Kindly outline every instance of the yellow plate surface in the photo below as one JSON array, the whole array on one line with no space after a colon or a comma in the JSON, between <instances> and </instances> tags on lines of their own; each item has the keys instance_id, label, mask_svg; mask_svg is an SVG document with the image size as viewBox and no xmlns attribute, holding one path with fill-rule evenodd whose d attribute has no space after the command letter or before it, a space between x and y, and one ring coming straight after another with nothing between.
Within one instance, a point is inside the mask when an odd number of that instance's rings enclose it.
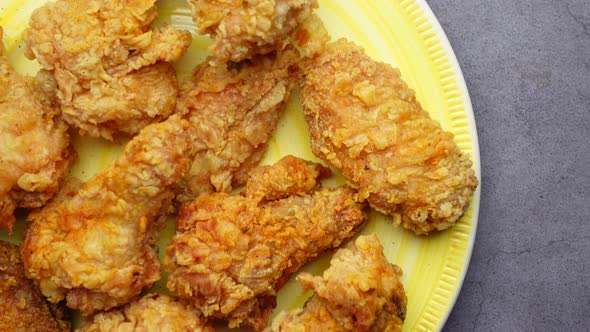
<instances>
[{"instance_id":1,"label":"yellow plate surface","mask_svg":"<svg viewBox=\"0 0 590 332\"><path fill-rule=\"evenodd\" d=\"M439 24L424 0L358 0L352 1L320 0L319 14L334 38L346 37L362 45L370 56L399 67L405 80L416 92L419 100L432 117L441 122L443 128L454 133L458 146L473 159L477 177L481 180L477 136L473 113L463 77L452 50ZM469 261L475 237L480 195L478 187L466 214L456 226L447 231L427 237L419 237L392 225L386 217L372 211L370 221L361 233L377 233L389 259L402 267L404 272L403 278L409 302L404 331L436 331L442 328L459 292ZM18 1L0 0L0 25L5 29L5 43L11 62L19 72L34 75L40 66L24 57L22 35L32 11L47 0ZM297 94L295 93L270 145L263 163L270 163L287 154L292 154L317 161L310 151L308 130L304 122ZM179 78L186 77L194 65L202 61L207 55L208 39L196 34L186 2L181 0L163 0L158 3L160 16L156 24L169 21L175 26L193 32L194 40L189 52L176 66ZM116 144L97 139L74 137L74 143L80 157L70 174L86 180L102 169L121 152L122 141ZM301 306L310 293L302 294L298 285L292 279L279 295L277 310ZM329 264L329 253L304 268L317 275ZM22 237L24 216L20 216L16 232L10 237L0 230L0 239L17 243ZM160 240L160 255L175 231L172 219ZM165 291L163 279L152 290ZM329 181L332 185L342 183L342 178L338 176Z\"/></svg>"}]
</instances>

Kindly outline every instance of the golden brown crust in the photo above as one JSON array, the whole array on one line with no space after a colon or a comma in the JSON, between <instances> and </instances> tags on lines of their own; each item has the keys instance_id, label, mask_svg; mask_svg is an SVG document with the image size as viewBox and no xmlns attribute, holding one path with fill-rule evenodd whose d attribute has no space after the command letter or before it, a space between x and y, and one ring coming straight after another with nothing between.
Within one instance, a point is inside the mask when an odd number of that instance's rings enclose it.
<instances>
[{"instance_id":1,"label":"golden brown crust","mask_svg":"<svg viewBox=\"0 0 590 332\"><path fill-rule=\"evenodd\" d=\"M85 323L78 331L83 332L139 331L143 332L158 332L162 331L171 332L213 332L214 330L205 320L197 309L176 299L164 294L149 294L124 306L124 307L96 314L88 320Z\"/></svg>"},{"instance_id":2,"label":"golden brown crust","mask_svg":"<svg viewBox=\"0 0 590 332\"><path fill-rule=\"evenodd\" d=\"M115 135L132 135L148 124L163 120L173 112L178 91L178 87L174 70L171 65L184 54L191 42L191 34L186 31L178 31L169 26L151 29L149 24L158 16L154 0L127 1L117 0L61 0L48 3L34 12L30 20L30 28L25 32L26 54L31 59L36 58L45 69L52 71L56 78L59 91L58 95L65 120L80 129L81 134L110 139Z\"/></svg>"},{"instance_id":3,"label":"golden brown crust","mask_svg":"<svg viewBox=\"0 0 590 332\"><path fill-rule=\"evenodd\" d=\"M195 137L195 156L177 187L177 201L188 202L202 194L216 191L229 192L233 186L243 184L247 173L256 166L266 150L266 145L272 135L285 108L286 103L297 77L294 68L299 55L293 50L289 49L277 55L260 56L236 65L211 65L207 62L197 67L191 80L184 82L177 107L177 112L185 117L191 122Z\"/></svg>"},{"instance_id":4,"label":"golden brown crust","mask_svg":"<svg viewBox=\"0 0 590 332\"><path fill-rule=\"evenodd\" d=\"M59 189L70 165L76 159L76 153L71 145L66 124L62 119L56 95L56 83L50 73L41 70L35 78L20 75L12 68L4 54L2 39L2 31L0 28L0 42L2 46L0 54L0 170L0 227L10 232L15 221L13 212L17 207L27 208L43 206Z\"/></svg>"},{"instance_id":5,"label":"golden brown crust","mask_svg":"<svg viewBox=\"0 0 590 332\"><path fill-rule=\"evenodd\" d=\"M70 183L56 199L41 210L33 213L29 217L30 223L23 243L22 252L27 275L35 279L44 295L54 302L66 299L68 306L88 314L98 310L106 310L129 301L160 278L160 269L154 246L173 198L172 187L181 176L186 162L185 157L192 139L188 133L189 123L175 115L163 122L146 127L126 146L124 155L120 157L106 169L84 184Z\"/></svg>"},{"instance_id":6,"label":"golden brown crust","mask_svg":"<svg viewBox=\"0 0 590 332\"><path fill-rule=\"evenodd\" d=\"M305 63L311 58L321 52L331 39L331 38L322 21L315 13L301 23L293 33L293 41L297 46L304 58L300 65L305 66Z\"/></svg>"},{"instance_id":7,"label":"golden brown crust","mask_svg":"<svg viewBox=\"0 0 590 332\"><path fill-rule=\"evenodd\" d=\"M318 164L289 155L284 157L273 165L256 167L250 172L245 191L246 197L258 200L276 200L290 196L303 196L312 191L320 186L319 180L331 176L331 170L319 164Z\"/></svg>"},{"instance_id":8,"label":"golden brown crust","mask_svg":"<svg viewBox=\"0 0 590 332\"><path fill-rule=\"evenodd\" d=\"M16 202L8 195L0 196L0 227L6 230L9 234L12 233L13 227L16 221L14 215L14 211L17 207Z\"/></svg>"},{"instance_id":9,"label":"golden brown crust","mask_svg":"<svg viewBox=\"0 0 590 332\"><path fill-rule=\"evenodd\" d=\"M41 207L52 198L53 198L62 186L71 165L77 158L77 153L71 144L70 146L62 151L62 154L44 169L38 173L48 178L52 179L51 184L46 187L41 191L36 191L30 192L20 188L13 188L10 192L10 196L14 201L18 202L18 206L22 208L32 209Z\"/></svg>"},{"instance_id":10,"label":"golden brown crust","mask_svg":"<svg viewBox=\"0 0 590 332\"><path fill-rule=\"evenodd\" d=\"M347 187L333 189L320 189L302 196L294 196L272 201L261 201L252 198L222 193L201 196L181 209L177 223L177 232L167 250L166 267L171 273L168 279L168 288L199 308L205 315L229 319L230 326L248 325L262 331L276 300L276 292L298 268L322 252L337 246L346 239L353 236L366 219L362 204L356 203L355 192ZM261 173L253 170L254 175Z\"/></svg>"},{"instance_id":11,"label":"golden brown crust","mask_svg":"<svg viewBox=\"0 0 590 332\"><path fill-rule=\"evenodd\" d=\"M29 331L33 332L70 331L70 322L65 319L65 313L61 306L54 306L47 303L32 281L26 278L20 257L19 247L0 240L0 309L2 313L0 316L0 331Z\"/></svg>"},{"instance_id":12,"label":"golden brown crust","mask_svg":"<svg viewBox=\"0 0 590 332\"><path fill-rule=\"evenodd\" d=\"M229 61L238 62L246 59L250 59L256 55L265 54L278 50L282 50L288 43L288 38L298 25L312 14L313 9L317 8L317 0L189 0L192 9L193 19L199 28L200 33L205 33L211 35L214 41L211 50L215 56L215 60L222 64Z\"/></svg>"},{"instance_id":13,"label":"golden brown crust","mask_svg":"<svg viewBox=\"0 0 590 332\"><path fill-rule=\"evenodd\" d=\"M312 137L312 149L315 154L332 166L341 170L351 186L359 190L362 197L367 199L372 207L393 217L394 222L421 234L450 227L462 216L478 183L469 158L458 149L452 134L443 130L418 103L413 92L400 77L400 72L387 64L374 61L365 54L363 49L342 39L329 45L312 61L306 63L302 91L302 101Z\"/></svg>"},{"instance_id":14,"label":"golden brown crust","mask_svg":"<svg viewBox=\"0 0 590 332\"><path fill-rule=\"evenodd\" d=\"M301 273L297 279L305 289L312 289L316 292L308 301L304 308L282 313L273 321L272 326L268 331L293 331L297 332L312 331L356 331L360 332L401 331L407 308L407 300L403 286L400 280L402 272L399 267L388 262L377 238L374 234L370 236L361 236L355 241L350 243L344 248L340 249L334 254L330 266L321 277L314 277L307 273Z\"/></svg>"}]
</instances>

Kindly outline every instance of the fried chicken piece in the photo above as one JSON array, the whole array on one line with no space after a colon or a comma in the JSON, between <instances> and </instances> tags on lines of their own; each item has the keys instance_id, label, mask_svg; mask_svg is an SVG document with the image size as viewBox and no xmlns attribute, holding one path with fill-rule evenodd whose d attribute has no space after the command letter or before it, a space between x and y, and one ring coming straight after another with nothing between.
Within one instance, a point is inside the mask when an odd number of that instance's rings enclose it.
<instances>
[{"instance_id":1,"label":"fried chicken piece","mask_svg":"<svg viewBox=\"0 0 590 332\"><path fill-rule=\"evenodd\" d=\"M244 183L250 170L257 165L266 150L266 144L270 139L284 110L291 91L298 78L295 69L299 56L295 50L288 49L283 53L257 57L236 65L210 65L207 61L196 68L192 79L184 83L177 106L177 112L185 117L191 122L196 140L194 144L195 155L182 180L177 187L177 201L188 202L202 194L216 191L229 192L234 185L240 185Z\"/></svg>"},{"instance_id":2,"label":"fried chicken piece","mask_svg":"<svg viewBox=\"0 0 590 332\"><path fill-rule=\"evenodd\" d=\"M155 29L150 29L150 23L158 16L154 0L125 1L121 0L60 0L48 3L34 12L30 20L30 28L24 33L27 45L26 56L31 59L36 58L44 68L54 73L59 89L58 95L65 120L80 129L81 134L96 137L100 136L112 140L114 135L134 135L148 124L161 121L173 112L178 92L178 86L174 70L171 63L176 61L184 54L191 42L191 34L186 31L178 31L168 25Z\"/></svg>"},{"instance_id":3,"label":"fried chicken piece","mask_svg":"<svg viewBox=\"0 0 590 332\"><path fill-rule=\"evenodd\" d=\"M245 189L247 197L259 200L265 200L272 201L296 195L303 196L312 191L320 186L319 180L331 176L330 169L318 164L289 155L284 157L273 165L256 167L249 174L249 178Z\"/></svg>"},{"instance_id":4,"label":"fried chicken piece","mask_svg":"<svg viewBox=\"0 0 590 332\"><path fill-rule=\"evenodd\" d=\"M278 289L284 285L292 273L319 254L338 245L355 234L366 219L362 204L356 202L356 193L348 187L333 189L321 188L301 196L292 196L276 200L260 200L258 195L254 197L216 193L201 196L181 209L177 223L177 232L167 249L165 265L170 272L167 285L169 289L201 310L206 317L228 318L230 327L248 325L259 331L263 329L275 304ZM293 184L282 187L288 192L302 194L303 187ZM266 170L254 170L251 174L256 176L262 173L282 175L285 171ZM310 165L302 161L301 168L293 171L302 174L310 174ZM271 186L272 197L284 197L277 188ZM306 176L292 176L283 180L287 181L304 179L307 184ZM281 162L272 167L287 168L287 163ZM277 179L269 179L273 184ZM314 176L320 175L317 171Z\"/></svg>"},{"instance_id":5,"label":"fried chicken piece","mask_svg":"<svg viewBox=\"0 0 590 332\"><path fill-rule=\"evenodd\" d=\"M407 308L407 300L403 286L400 280L403 271L397 266L388 262L377 238L374 234L370 236L361 236L357 239L335 253L331 261L331 265L324 273L323 277L314 277L308 273L303 272L296 278L304 289L312 289L316 292L308 301L304 308L281 313L274 320L267 332L290 331L304 332L309 331L356 331L360 332L377 331L401 331Z\"/></svg>"},{"instance_id":6,"label":"fried chicken piece","mask_svg":"<svg viewBox=\"0 0 590 332\"><path fill-rule=\"evenodd\" d=\"M374 61L367 56L362 48L342 39L329 45L314 59L305 65L302 86L302 102L311 134L312 151L331 166L340 169L351 187L358 189L361 197L367 198L372 207L379 211L392 216L395 223L400 224L418 234L424 234L437 230L442 230L454 225L463 214L478 183L470 159L458 149L452 133L444 131L419 104L414 93L400 77L400 72L387 64Z\"/></svg>"},{"instance_id":7,"label":"fried chicken piece","mask_svg":"<svg viewBox=\"0 0 590 332\"><path fill-rule=\"evenodd\" d=\"M158 332L162 331L171 332L184 332L188 331L199 332L213 332L214 330L211 326L207 324L198 310L193 307L167 295L161 294L149 294L124 306L124 307L96 314L85 323L79 330L79 332L102 332L119 331Z\"/></svg>"},{"instance_id":8,"label":"fried chicken piece","mask_svg":"<svg viewBox=\"0 0 590 332\"><path fill-rule=\"evenodd\" d=\"M126 146L124 155L115 160L109 167L84 184L72 183L53 201L43 209L29 216L30 224L26 232L22 250L24 264L27 275L38 283L43 294L54 303L66 298L67 306L89 314L97 310L105 310L128 302L144 288L149 287L160 278L160 267L154 247L173 199L172 185L181 177L186 161L184 155L188 153L190 138L187 122L174 115L164 122L146 127Z\"/></svg>"},{"instance_id":9,"label":"fried chicken piece","mask_svg":"<svg viewBox=\"0 0 590 332\"><path fill-rule=\"evenodd\" d=\"M311 15L313 11L318 5L316 0L189 0L192 9L193 19L199 29L199 33L210 34L214 40L211 50L215 56L215 60L221 63L230 61L237 62L254 57L255 55L264 54L283 49L288 43L288 38L298 25Z\"/></svg>"},{"instance_id":10,"label":"fried chicken piece","mask_svg":"<svg viewBox=\"0 0 590 332\"><path fill-rule=\"evenodd\" d=\"M0 227L11 233L15 221L14 208L34 208L42 206L57 192L70 165L76 157L76 153L71 145L66 125L61 118L59 106L56 97L55 82L49 72L41 71L35 78L22 76L15 72L7 60L2 41L2 28L0 28L0 194Z\"/></svg>"},{"instance_id":11,"label":"fried chicken piece","mask_svg":"<svg viewBox=\"0 0 590 332\"><path fill-rule=\"evenodd\" d=\"M0 241L0 310L2 310L2 315L0 315L0 331L18 331L45 332L70 331L70 322L65 319L66 314L63 307L47 303L40 292L30 279L26 279L18 247L4 241Z\"/></svg>"}]
</instances>

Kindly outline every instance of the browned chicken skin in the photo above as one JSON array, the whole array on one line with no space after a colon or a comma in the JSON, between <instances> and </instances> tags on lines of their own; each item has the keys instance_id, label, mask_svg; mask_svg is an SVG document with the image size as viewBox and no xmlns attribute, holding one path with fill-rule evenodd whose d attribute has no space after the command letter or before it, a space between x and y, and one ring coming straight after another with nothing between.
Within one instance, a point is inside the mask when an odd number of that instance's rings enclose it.
<instances>
[{"instance_id":1,"label":"browned chicken skin","mask_svg":"<svg viewBox=\"0 0 590 332\"><path fill-rule=\"evenodd\" d=\"M308 161L290 155L284 157L273 165L256 167L250 171L246 189L246 197L258 200L265 200L272 201L296 195L300 196L304 196L316 189L320 186L320 179L329 177L332 173L329 169L319 164Z\"/></svg>"},{"instance_id":2,"label":"browned chicken skin","mask_svg":"<svg viewBox=\"0 0 590 332\"><path fill-rule=\"evenodd\" d=\"M249 59L257 55L270 53L277 50L282 50L288 43L288 38L298 25L312 14L313 9L317 8L317 0L189 0L192 9L193 19L199 28L200 33L206 33L213 37L214 42L211 48L217 62L222 63L230 61L239 62L245 59Z\"/></svg>"},{"instance_id":3,"label":"browned chicken skin","mask_svg":"<svg viewBox=\"0 0 590 332\"><path fill-rule=\"evenodd\" d=\"M189 149L188 123L175 115L163 122L146 127L126 146L125 153L106 169L82 185L71 182L58 198L39 211L28 216L30 223L23 243L22 252L27 275L38 283L43 294L54 303L65 298L68 306L87 314L100 310L106 310L129 301L160 278L160 267L154 247L165 216L169 211L173 197L172 187L181 176L186 162L185 157Z\"/></svg>"},{"instance_id":4,"label":"browned chicken skin","mask_svg":"<svg viewBox=\"0 0 590 332\"><path fill-rule=\"evenodd\" d=\"M377 238L374 234L370 236L361 236L357 239L335 253L331 261L331 265L324 273L322 277L314 277L307 273L302 273L296 278L305 289L312 289L316 292L308 301L304 308L281 313L276 317L268 331L301 332L322 331L379 332L383 331L394 332L401 331L407 308L407 299L400 279L402 272L399 267L388 262Z\"/></svg>"},{"instance_id":5,"label":"browned chicken skin","mask_svg":"<svg viewBox=\"0 0 590 332\"><path fill-rule=\"evenodd\" d=\"M178 31L169 26L151 29L149 24L158 16L154 0L125 1L121 0L60 0L48 3L34 12L30 20L30 27L25 34L27 45L27 57L37 59L45 69L52 71L56 78L59 90L58 95L64 118L69 123L79 128L82 134L110 139L115 135L132 135L148 124L163 120L173 112L178 91L175 72L171 65L184 54L191 42L191 34L186 31Z\"/></svg>"},{"instance_id":6,"label":"browned chicken skin","mask_svg":"<svg viewBox=\"0 0 590 332\"><path fill-rule=\"evenodd\" d=\"M45 301L45 299L31 280L26 279L18 247L4 241L0 241L0 309L2 313L0 315L0 331L33 332L55 332L70 331L70 322L65 320L65 312L61 306L50 304Z\"/></svg>"},{"instance_id":7,"label":"browned chicken skin","mask_svg":"<svg viewBox=\"0 0 590 332\"><path fill-rule=\"evenodd\" d=\"M176 111L186 117L191 124L196 138L194 144L195 154L181 181L177 187L177 200L181 202L190 201L202 194L216 191L229 192L234 185L244 184L248 172L257 165L266 150L266 144L270 139L285 108L286 102L297 79L295 65L300 55L290 48L276 55L258 56L251 60L235 65L211 65L207 62L197 67L192 78L183 84Z\"/></svg>"},{"instance_id":8,"label":"browned chicken skin","mask_svg":"<svg viewBox=\"0 0 590 332\"><path fill-rule=\"evenodd\" d=\"M87 321L78 331L81 332L97 332L126 331L130 332L134 331L143 332L214 332L213 328L205 322L199 311L192 306L184 303L167 295L159 294L149 294L124 306L124 307L96 314Z\"/></svg>"},{"instance_id":9,"label":"browned chicken skin","mask_svg":"<svg viewBox=\"0 0 590 332\"><path fill-rule=\"evenodd\" d=\"M355 199L355 192L346 187L334 189L321 188L301 196L303 188L296 185L283 185L284 193L280 193L280 188L273 186L263 197L287 197L275 200L260 200L260 194L254 197L217 193L201 196L181 209L177 224L177 232L167 250L166 267L171 273L168 279L168 288L196 306L208 317L228 318L231 327L246 325L261 331L265 326L270 313L275 305L277 291L297 269L324 251L336 247L344 240L354 235L367 218L360 205ZM298 168L293 168L293 162L282 160L272 167L279 168L287 167L297 174L285 179L310 183L309 190L315 188L314 177L320 176L319 167L301 161ZM284 171L266 168L261 171L253 170L252 175L282 175ZM248 181L245 193L251 192ZM277 180L265 177L271 184Z\"/></svg>"},{"instance_id":10,"label":"browned chicken skin","mask_svg":"<svg viewBox=\"0 0 590 332\"><path fill-rule=\"evenodd\" d=\"M302 85L302 100L306 119L310 127L312 151L331 166L340 169L351 187L358 189L361 197L367 199L373 208L393 217L393 221L419 234L445 229L455 224L464 213L478 183L470 159L458 149L451 133L444 131L419 104L414 93L400 77L400 72L387 64L374 61L365 54L363 49L346 40L342 39L328 45L311 61L305 63Z\"/></svg>"},{"instance_id":11,"label":"browned chicken skin","mask_svg":"<svg viewBox=\"0 0 590 332\"><path fill-rule=\"evenodd\" d=\"M6 57L2 41L2 28L0 28L0 227L11 233L15 220L13 210L18 207L33 208L40 207L57 192L70 165L76 157L76 153L71 145L65 122L61 118L60 111L56 96L55 80L47 71L41 71L35 78L22 76L15 72Z\"/></svg>"}]
</instances>

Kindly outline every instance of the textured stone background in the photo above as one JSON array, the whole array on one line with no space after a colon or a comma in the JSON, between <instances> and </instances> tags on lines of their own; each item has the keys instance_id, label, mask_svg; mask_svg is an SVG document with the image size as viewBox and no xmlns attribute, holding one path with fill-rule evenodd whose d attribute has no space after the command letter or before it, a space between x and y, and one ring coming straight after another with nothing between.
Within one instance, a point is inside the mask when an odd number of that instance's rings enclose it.
<instances>
[{"instance_id":1,"label":"textured stone background","mask_svg":"<svg viewBox=\"0 0 590 332\"><path fill-rule=\"evenodd\" d=\"M464 285L444 331L590 331L590 11L590 0L427 0L449 38L463 71L473 103L480 141L482 164L482 195L476 243Z\"/></svg>"}]
</instances>

